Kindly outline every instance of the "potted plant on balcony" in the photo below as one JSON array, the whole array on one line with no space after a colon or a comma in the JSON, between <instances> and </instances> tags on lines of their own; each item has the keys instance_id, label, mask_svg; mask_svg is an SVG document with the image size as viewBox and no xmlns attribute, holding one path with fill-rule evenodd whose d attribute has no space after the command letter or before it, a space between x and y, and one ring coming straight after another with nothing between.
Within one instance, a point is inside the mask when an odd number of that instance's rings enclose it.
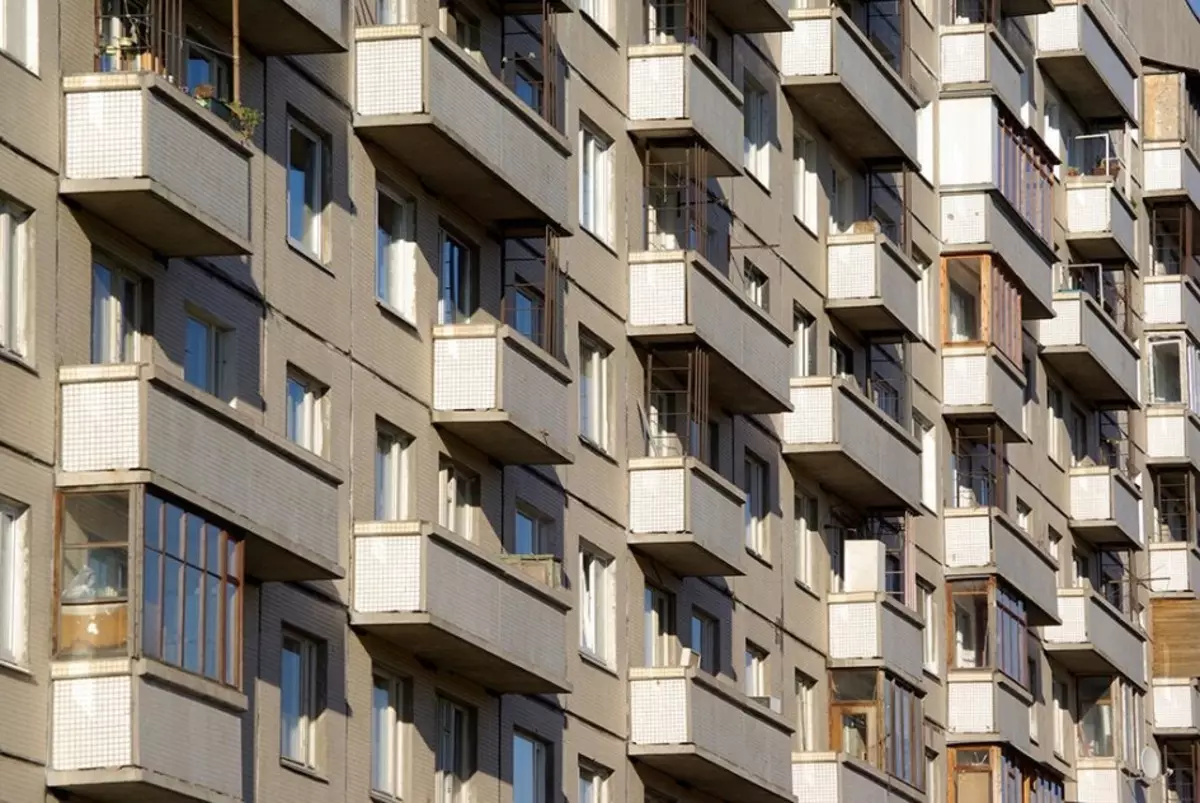
<instances>
[{"instance_id":1,"label":"potted plant on balcony","mask_svg":"<svg viewBox=\"0 0 1200 803\"><path fill-rule=\"evenodd\" d=\"M257 128L263 120L263 113L257 109L235 101L226 103L230 116L229 122L234 129L241 136L243 143L247 143L252 139Z\"/></svg>"},{"instance_id":2,"label":"potted plant on balcony","mask_svg":"<svg viewBox=\"0 0 1200 803\"><path fill-rule=\"evenodd\" d=\"M192 89L191 95L199 105L206 109L211 108L212 101L215 99L215 87L211 84L204 83L198 85Z\"/></svg>"}]
</instances>

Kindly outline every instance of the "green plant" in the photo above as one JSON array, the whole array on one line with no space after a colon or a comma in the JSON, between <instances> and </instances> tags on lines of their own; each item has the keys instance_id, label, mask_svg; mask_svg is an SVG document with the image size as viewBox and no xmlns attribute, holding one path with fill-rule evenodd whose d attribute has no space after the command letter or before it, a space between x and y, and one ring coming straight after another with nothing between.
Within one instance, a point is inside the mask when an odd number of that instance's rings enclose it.
<instances>
[{"instance_id":1,"label":"green plant","mask_svg":"<svg viewBox=\"0 0 1200 803\"><path fill-rule=\"evenodd\" d=\"M226 104L231 116L230 124L242 137L243 142L248 142L252 139L257 128L262 123L264 115L260 110L237 102L230 102Z\"/></svg>"}]
</instances>

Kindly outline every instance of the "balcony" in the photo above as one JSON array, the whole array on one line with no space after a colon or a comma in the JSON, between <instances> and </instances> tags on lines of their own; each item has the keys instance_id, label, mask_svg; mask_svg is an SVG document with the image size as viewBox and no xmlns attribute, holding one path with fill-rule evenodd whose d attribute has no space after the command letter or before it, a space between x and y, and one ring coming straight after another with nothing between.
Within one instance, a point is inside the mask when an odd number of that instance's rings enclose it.
<instances>
[{"instance_id":1,"label":"balcony","mask_svg":"<svg viewBox=\"0 0 1200 803\"><path fill-rule=\"evenodd\" d=\"M357 132L406 164L434 194L456 205L481 222L495 226L551 226L563 235L569 233L570 142L504 85L484 65L432 27L408 25L356 28L356 95L354 123Z\"/></svg>"},{"instance_id":2,"label":"balcony","mask_svg":"<svg viewBox=\"0 0 1200 803\"><path fill-rule=\"evenodd\" d=\"M791 402L795 412L784 414L782 424L785 457L797 467L819 480L821 485L850 504L859 507L903 507L915 511L920 501L920 445L901 424L862 393L853 380L826 376L791 379Z\"/></svg>"},{"instance_id":3,"label":"balcony","mask_svg":"<svg viewBox=\"0 0 1200 803\"><path fill-rule=\"evenodd\" d=\"M982 89L986 89L1000 99L1010 114L1019 118L1022 111L1022 84L1024 68L1019 58L994 24L971 24L965 25L942 26L940 37L941 80L943 96L958 94L975 95Z\"/></svg>"},{"instance_id":4,"label":"balcony","mask_svg":"<svg viewBox=\"0 0 1200 803\"><path fill-rule=\"evenodd\" d=\"M1141 492L1121 471L1103 465L1072 467L1069 472L1069 525L1076 535L1094 544L1114 544L1124 548L1138 550L1143 549L1145 544L1142 530L1141 513Z\"/></svg>"},{"instance_id":5,"label":"balcony","mask_svg":"<svg viewBox=\"0 0 1200 803\"><path fill-rule=\"evenodd\" d=\"M1195 543L1184 542L1159 542L1149 544L1149 576L1148 580L1151 592L1156 595L1174 595L1179 594L1190 596L1200 595L1200 554Z\"/></svg>"},{"instance_id":6,"label":"balcony","mask_svg":"<svg viewBox=\"0 0 1200 803\"><path fill-rule=\"evenodd\" d=\"M245 531L247 574L263 580L315 580L342 577L338 488L344 480L338 468L268 430L232 406L193 387L168 370L154 364L117 364L59 367L61 442L57 485L61 488L140 482L153 484Z\"/></svg>"},{"instance_id":7,"label":"balcony","mask_svg":"<svg viewBox=\"0 0 1200 803\"><path fill-rule=\"evenodd\" d=\"M692 457L633 458L629 462L629 547L661 563L680 576L727 576L744 574L740 568L744 549L743 493L707 466Z\"/></svg>"},{"instance_id":8,"label":"balcony","mask_svg":"<svg viewBox=\"0 0 1200 803\"><path fill-rule=\"evenodd\" d=\"M680 140L694 140L702 144L707 157L704 174L710 176L740 176L743 160L743 99L741 93L699 49L692 45L676 44L654 44L631 46L628 57L629 111L628 131L639 141L652 144L657 142L674 143Z\"/></svg>"},{"instance_id":9,"label":"balcony","mask_svg":"<svg viewBox=\"0 0 1200 803\"><path fill-rule=\"evenodd\" d=\"M208 803L235 803L243 799L243 719L248 706L245 696L234 690L149 660L123 658L53 664L51 670L50 762L47 771L47 786L103 803L124 803L128 801L204 801Z\"/></svg>"},{"instance_id":10,"label":"balcony","mask_svg":"<svg viewBox=\"0 0 1200 803\"><path fill-rule=\"evenodd\" d=\"M1137 75L1108 33L1118 28L1109 11L1092 0L1077 0L1056 5L1053 11L1038 18L1036 29L1037 58L1040 66L1059 89L1064 99L1077 109L1085 110L1092 119L1122 117L1139 124L1137 100Z\"/></svg>"},{"instance_id":11,"label":"balcony","mask_svg":"<svg viewBox=\"0 0 1200 803\"><path fill-rule=\"evenodd\" d=\"M1146 408L1146 447L1147 463L1152 466L1164 468L1174 467L1187 468L1200 472L1200 416L1185 407L1152 405Z\"/></svg>"},{"instance_id":12,"label":"balcony","mask_svg":"<svg viewBox=\"0 0 1200 803\"><path fill-rule=\"evenodd\" d=\"M232 128L164 79L152 73L129 72L64 76L66 151L60 194L166 257L190 257L250 254L250 150Z\"/></svg>"},{"instance_id":13,"label":"balcony","mask_svg":"<svg viewBox=\"0 0 1200 803\"><path fill-rule=\"evenodd\" d=\"M787 381L790 338L764 311L746 298L697 251L648 251L629 254L629 288L630 308L627 335L642 346L703 346L713 353L711 387L720 404L733 413L776 413L790 410Z\"/></svg>"},{"instance_id":14,"label":"balcony","mask_svg":"<svg viewBox=\"0 0 1200 803\"><path fill-rule=\"evenodd\" d=\"M1084 261L1124 259L1136 264L1140 259L1135 247L1135 223L1133 210L1121 189L1121 177L1076 177L1065 180L1067 210L1066 231L1067 240L1073 252Z\"/></svg>"},{"instance_id":15,"label":"balcony","mask_svg":"<svg viewBox=\"0 0 1200 803\"><path fill-rule=\"evenodd\" d=\"M240 0L240 35L255 51L265 56L279 56L347 52L347 28L350 11L345 0ZM232 28L231 12L234 5L229 0L197 0L195 5L226 28Z\"/></svg>"},{"instance_id":16,"label":"balcony","mask_svg":"<svg viewBox=\"0 0 1200 803\"><path fill-rule=\"evenodd\" d=\"M765 33L789 31L790 24L787 12L788 6L787 0L707 0L707 11L721 21L724 27L732 33Z\"/></svg>"},{"instance_id":17,"label":"balcony","mask_svg":"<svg viewBox=\"0 0 1200 803\"><path fill-rule=\"evenodd\" d=\"M549 693L570 691L566 673L566 624L571 598L562 585L560 565L549 557L490 554L466 539L426 522L362 522L355 524L354 592L351 625L397 644L421 660L456 673L496 691L507 693Z\"/></svg>"},{"instance_id":18,"label":"balcony","mask_svg":"<svg viewBox=\"0 0 1200 803\"><path fill-rule=\"evenodd\" d=\"M1059 624L1056 572L1057 567L1046 551L998 509L989 507L957 508L947 506L943 512L945 562L947 579L959 577L976 577L983 573L997 576L1021 595L1027 601L1029 624L1038 626Z\"/></svg>"},{"instance_id":19,"label":"balcony","mask_svg":"<svg viewBox=\"0 0 1200 803\"><path fill-rule=\"evenodd\" d=\"M885 235L878 233L832 235L827 238L828 282L826 308L829 314L851 328L864 333L901 331L915 338L918 334L918 291L919 273L908 257Z\"/></svg>"},{"instance_id":20,"label":"balcony","mask_svg":"<svg viewBox=\"0 0 1200 803\"><path fill-rule=\"evenodd\" d=\"M923 627L917 614L886 593L865 591L830 594L828 598L828 624L830 668L876 665L905 676L920 687L923 669Z\"/></svg>"},{"instance_id":21,"label":"balcony","mask_svg":"<svg viewBox=\"0 0 1200 803\"><path fill-rule=\"evenodd\" d=\"M1006 440L1023 441L1023 399L1025 379L1019 370L995 346L947 344L942 350L943 384L943 415L951 421L998 424Z\"/></svg>"},{"instance_id":22,"label":"balcony","mask_svg":"<svg viewBox=\"0 0 1200 803\"><path fill-rule=\"evenodd\" d=\"M757 803L791 803L791 736L793 729L785 716L744 695L730 680L685 667L634 668L630 669L630 720L629 757L719 798Z\"/></svg>"},{"instance_id":23,"label":"balcony","mask_svg":"<svg viewBox=\"0 0 1200 803\"><path fill-rule=\"evenodd\" d=\"M507 465L556 465L573 463L573 456L566 446L569 440L570 376L568 369L508 326L485 323L435 326L433 330L434 364L433 423L468 442Z\"/></svg>"},{"instance_id":24,"label":"balcony","mask_svg":"<svg viewBox=\"0 0 1200 803\"><path fill-rule=\"evenodd\" d=\"M1081 290L1068 290L1054 294L1055 318L1040 321L1039 340L1044 347L1042 359L1058 372L1072 389L1098 406L1136 407L1139 403L1139 381L1140 353L1135 343L1088 292ZM1117 312L1119 318L1129 314Z\"/></svg>"},{"instance_id":25,"label":"balcony","mask_svg":"<svg viewBox=\"0 0 1200 803\"><path fill-rule=\"evenodd\" d=\"M989 669L950 669L947 680L947 744L1004 743L1027 755L1032 754L1029 721L1029 710L1033 702L1031 694L1001 672Z\"/></svg>"},{"instance_id":26,"label":"balcony","mask_svg":"<svg viewBox=\"0 0 1200 803\"><path fill-rule=\"evenodd\" d=\"M1130 768L1122 765L1118 759L1082 759L1080 763L1087 762L1095 766L1077 766L1075 776L1075 796L1069 799L1083 803L1143 803L1150 799L1150 787Z\"/></svg>"},{"instance_id":27,"label":"balcony","mask_svg":"<svg viewBox=\"0 0 1200 803\"><path fill-rule=\"evenodd\" d=\"M914 790L908 794L902 793L900 783L869 763L844 754L808 752L792 754L792 783L794 803L902 803L924 799Z\"/></svg>"},{"instance_id":28,"label":"balcony","mask_svg":"<svg viewBox=\"0 0 1200 803\"><path fill-rule=\"evenodd\" d=\"M851 157L864 160L873 159L903 160L915 166L918 162L916 113L919 101L870 41L847 15L835 8L791 9L792 30L783 34L782 51L782 83L784 91Z\"/></svg>"},{"instance_id":29,"label":"balcony","mask_svg":"<svg viewBox=\"0 0 1200 803\"><path fill-rule=\"evenodd\" d=\"M1058 663L1071 672L1082 675L1107 675L1118 674L1141 687L1146 683L1144 661L1146 634L1122 613L1088 587L1059 589L1059 610L1063 624L1044 628L1043 635L1046 649Z\"/></svg>"},{"instance_id":30,"label":"balcony","mask_svg":"<svg viewBox=\"0 0 1200 803\"><path fill-rule=\"evenodd\" d=\"M1149 202L1163 200L1188 200L1193 207L1200 208L1200 167L1195 154L1187 144L1166 142L1146 142L1143 151L1143 197Z\"/></svg>"},{"instance_id":31,"label":"balcony","mask_svg":"<svg viewBox=\"0 0 1200 803\"><path fill-rule=\"evenodd\" d=\"M1186 329L1193 338L1200 339L1200 291L1195 280L1185 275L1149 275L1142 277L1143 310L1143 321L1148 330L1171 330Z\"/></svg>"},{"instance_id":32,"label":"balcony","mask_svg":"<svg viewBox=\"0 0 1200 803\"><path fill-rule=\"evenodd\" d=\"M1181 738L1193 739L1200 738L1200 692L1195 678L1154 678L1151 682L1151 687L1154 735L1160 738Z\"/></svg>"}]
</instances>

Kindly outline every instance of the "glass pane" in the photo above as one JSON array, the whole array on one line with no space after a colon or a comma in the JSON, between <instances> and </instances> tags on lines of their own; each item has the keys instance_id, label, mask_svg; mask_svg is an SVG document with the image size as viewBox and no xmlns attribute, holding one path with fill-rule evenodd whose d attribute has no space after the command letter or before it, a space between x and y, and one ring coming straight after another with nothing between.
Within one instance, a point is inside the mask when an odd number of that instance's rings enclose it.
<instances>
[{"instance_id":1,"label":"glass pane","mask_svg":"<svg viewBox=\"0 0 1200 803\"><path fill-rule=\"evenodd\" d=\"M513 803L537 803L534 790L536 782L535 773L535 745L531 740L518 734L513 737Z\"/></svg>"},{"instance_id":2,"label":"glass pane","mask_svg":"<svg viewBox=\"0 0 1200 803\"><path fill-rule=\"evenodd\" d=\"M61 610L58 653L64 656L88 658L125 654L127 646L128 622L128 603L120 602L75 605L64 605Z\"/></svg>"},{"instance_id":3,"label":"glass pane","mask_svg":"<svg viewBox=\"0 0 1200 803\"><path fill-rule=\"evenodd\" d=\"M221 574L221 532L216 526L209 524L206 528L205 536L206 544L206 561L205 565L208 571L217 574Z\"/></svg>"},{"instance_id":4,"label":"glass pane","mask_svg":"<svg viewBox=\"0 0 1200 803\"><path fill-rule=\"evenodd\" d=\"M159 553L147 548L144 553L143 606L142 635L143 652L149 657L161 657L161 624L162 606L161 583L160 577L162 558Z\"/></svg>"},{"instance_id":5,"label":"glass pane","mask_svg":"<svg viewBox=\"0 0 1200 803\"><path fill-rule=\"evenodd\" d=\"M184 653L183 658L183 668L189 671L199 673L201 669L202 624L203 614L202 573L197 569L189 565L185 571Z\"/></svg>"},{"instance_id":6,"label":"glass pane","mask_svg":"<svg viewBox=\"0 0 1200 803\"><path fill-rule=\"evenodd\" d=\"M162 534L161 521L163 504L159 499L149 494L145 494L145 512L144 516L145 526L144 534L146 547L162 550Z\"/></svg>"},{"instance_id":7,"label":"glass pane","mask_svg":"<svg viewBox=\"0 0 1200 803\"><path fill-rule=\"evenodd\" d=\"M102 363L111 361L111 302L112 290L111 286L112 274L106 267L98 264L93 264L91 358L93 363Z\"/></svg>"},{"instance_id":8,"label":"glass pane","mask_svg":"<svg viewBox=\"0 0 1200 803\"><path fill-rule=\"evenodd\" d=\"M866 671L842 671L833 673L832 678L834 699L838 701L874 701L876 696L877 673L873 670Z\"/></svg>"},{"instance_id":9,"label":"glass pane","mask_svg":"<svg viewBox=\"0 0 1200 803\"><path fill-rule=\"evenodd\" d=\"M125 599L127 594L127 575L128 551L125 546L112 547L96 547L89 549L64 547L62 572L63 586L61 597L64 604L120 600Z\"/></svg>"},{"instance_id":10,"label":"glass pane","mask_svg":"<svg viewBox=\"0 0 1200 803\"><path fill-rule=\"evenodd\" d=\"M203 567L204 554L203 537L204 521L197 516L193 514L187 516L186 523L187 538L186 549L186 560L189 565L197 567Z\"/></svg>"},{"instance_id":11,"label":"glass pane","mask_svg":"<svg viewBox=\"0 0 1200 803\"><path fill-rule=\"evenodd\" d=\"M203 657L204 673L209 678L220 680L220 635L222 623L220 618L221 582L217 575L208 574L204 576L205 588L205 604Z\"/></svg>"},{"instance_id":12,"label":"glass pane","mask_svg":"<svg viewBox=\"0 0 1200 803\"><path fill-rule=\"evenodd\" d=\"M166 552L173 556L183 558L182 520L184 515L182 509L167 503L165 513Z\"/></svg>"},{"instance_id":13,"label":"glass pane","mask_svg":"<svg viewBox=\"0 0 1200 803\"><path fill-rule=\"evenodd\" d=\"M372 789L388 793L394 793L390 772L391 754L391 715L390 682L381 678L375 678L372 701Z\"/></svg>"},{"instance_id":14,"label":"glass pane","mask_svg":"<svg viewBox=\"0 0 1200 803\"><path fill-rule=\"evenodd\" d=\"M304 408L306 393L306 389L303 384L296 380L289 378L287 384L287 397L286 420L287 437L293 442L305 446L306 440L304 429Z\"/></svg>"},{"instance_id":15,"label":"glass pane","mask_svg":"<svg viewBox=\"0 0 1200 803\"><path fill-rule=\"evenodd\" d=\"M1153 401L1161 403L1182 403L1182 392L1180 346L1179 342L1164 342L1152 345L1152 379Z\"/></svg>"},{"instance_id":16,"label":"glass pane","mask_svg":"<svg viewBox=\"0 0 1200 803\"><path fill-rule=\"evenodd\" d=\"M281 735L281 754L286 757L302 761L304 757L301 717L302 713L302 684L303 666L302 647L298 641L285 638L281 660L280 681Z\"/></svg>"},{"instance_id":17,"label":"glass pane","mask_svg":"<svg viewBox=\"0 0 1200 803\"><path fill-rule=\"evenodd\" d=\"M182 604L182 563L176 559L169 557L165 559L163 581L163 622L162 657L164 661L177 665L181 664L180 635Z\"/></svg>"},{"instance_id":18,"label":"glass pane","mask_svg":"<svg viewBox=\"0 0 1200 803\"><path fill-rule=\"evenodd\" d=\"M397 234L400 224L400 214L396 204L386 193L378 192L377 197L376 277L376 289L377 297L389 303L394 303L390 293L392 278L393 258Z\"/></svg>"},{"instance_id":19,"label":"glass pane","mask_svg":"<svg viewBox=\"0 0 1200 803\"><path fill-rule=\"evenodd\" d=\"M315 162L314 143L296 128L290 130L289 149L288 200L289 209L289 237L308 246L313 212L311 206L314 178L310 175L310 171Z\"/></svg>"},{"instance_id":20,"label":"glass pane","mask_svg":"<svg viewBox=\"0 0 1200 803\"><path fill-rule=\"evenodd\" d=\"M227 583L225 587L225 630L224 634L225 654L225 682L234 685L238 685L238 661L240 654L240 612L238 606L239 587Z\"/></svg>"},{"instance_id":21,"label":"glass pane","mask_svg":"<svg viewBox=\"0 0 1200 803\"><path fill-rule=\"evenodd\" d=\"M241 579L240 567L238 557L238 542L230 538L226 540L226 564L225 573L227 577Z\"/></svg>"},{"instance_id":22,"label":"glass pane","mask_svg":"<svg viewBox=\"0 0 1200 803\"><path fill-rule=\"evenodd\" d=\"M186 333L184 371L184 376L186 381L200 388L208 390L210 386L209 368L211 364L209 349L211 341L211 326L188 316L186 327Z\"/></svg>"}]
</instances>

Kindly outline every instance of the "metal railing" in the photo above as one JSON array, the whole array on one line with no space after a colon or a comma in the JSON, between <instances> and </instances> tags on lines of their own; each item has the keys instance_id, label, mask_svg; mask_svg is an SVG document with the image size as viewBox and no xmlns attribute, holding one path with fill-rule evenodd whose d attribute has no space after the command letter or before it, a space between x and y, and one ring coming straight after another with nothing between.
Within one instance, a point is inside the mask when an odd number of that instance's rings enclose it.
<instances>
[{"instance_id":1,"label":"metal railing","mask_svg":"<svg viewBox=\"0 0 1200 803\"><path fill-rule=\"evenodd\" d=\"M1099 178L1112 182L1123 195L1130 198L1131 173L1126 162L1126 135L1124 129L1114 129L1106 132L1078 135L1067 143L1065 163L1067 176Z\"/></svg>"},{"instance_id":2,"label":"metal railing","mask_svg":"<svg viewBox=\"0 0 1200 803\"><path fill-rule=\"evenodd\" d=\"M1200 538L1200 523L1196 514L1195 484L1186 472L1162 472L1154 478L1155 496L1154 524L1148 537L1151 543L1197 543Z\"/></svg>"},{"instance_id":3,"label":"metal railing","mask_svg":"<svg viewBox=\"0 0 1200 803\"><path fill-rule=\"evenodd\" d=\"M120 72L143 71L154 72L177 84L185 80L186 49L184 31L183 0L97 0L96 7L95 69L99 72Z\"/></svg>"},{"instance_id":4,"label":"metal railing","mask_svg":"<svg viewBox=\"0 0 1200 803\"><path fill-rule=\"evenodd\" d=\"M1130 281L1125 266L1108 266L1098 263L1059 264L1057 290L1069 292L1074 291L1082 292L1092 297L1102 311L1123 333L1132 338L1136 336L1135 320L1139 317L1131 303Z\"/></svg>"},{"instance_id":5,"label":"metal railing","mask_svg":"<svg viewBox=\"0 0 1200 803\"><path fill-rule=\"evenodd\" d=\"M666 44L685 43L704 48L707 38L707 19L706 0L649 0L645 5L645 35L647 44Z\"/></svg>"},{"instance_id":6,"label":"metal railing","mask_svg":"<svg viewBox=\"0 0 1200 803\"><path fill-rule=\"evenodd\" d=\"M884 576L886 593L901 603L907 604L912 599L907 569L908 559L908 517L901 513L881 513L868 516L856 527L846 529L845 536L846 541L861 540L876 540L884 546L885 554Z\"/></svg>"},{"instance_id":7,"label":"metal railing","mask_svg":"<svg viewBox=\"0 0 1200 803\"><path fill-rule=\"evenodd\" d=\"M698 347L687 351L665 352L650 352L646 357L646 381L647 394L642 412L642 422L646 456L653 457L695 457L710 464L714 462L710 443L709 418L710 367L708 353Z\"/></svg>"},{"instance_id":8,"label":"metal railing","mask_svg":"<svg viewBox=\"0 0 1200 803\"><path fill-rule=\"evenodd\" d=\"M955 509L974 509L992 507L1007 511L1007 466L1002 453L1003 447L995 432L989 430L983 433L966 433L956 430L952 435L952 462L951 481L945 506Z\"/></svg>"},{"instance_id":9,"label":"metal railing","mask_svg":"<svg viewBox=\"0 0 1200 803\"><path fill-rule=\"evenodd\" d=\"M541 238L510 237L504 240L502 245L504 285L502 289L500 317L503 322L519 332L554 357L563 359L562 316L562 278L558 258L558 236L548 228Z\"/></svg>"},{"instance_id":10,"label":"metal railing","mask_svg":"<svg viewBox=\"0 0 1200 803\"><path fill-rule=\"evenodd\" d=\"M653 152L647 155L644 185L644 212L645 250L652 251L692 250L701 253L713 266L725 273L731 258L732 212L708 190L704 153L698 148L688 148L683 154L675 155Z\"/></svg>"}]
</instances>

